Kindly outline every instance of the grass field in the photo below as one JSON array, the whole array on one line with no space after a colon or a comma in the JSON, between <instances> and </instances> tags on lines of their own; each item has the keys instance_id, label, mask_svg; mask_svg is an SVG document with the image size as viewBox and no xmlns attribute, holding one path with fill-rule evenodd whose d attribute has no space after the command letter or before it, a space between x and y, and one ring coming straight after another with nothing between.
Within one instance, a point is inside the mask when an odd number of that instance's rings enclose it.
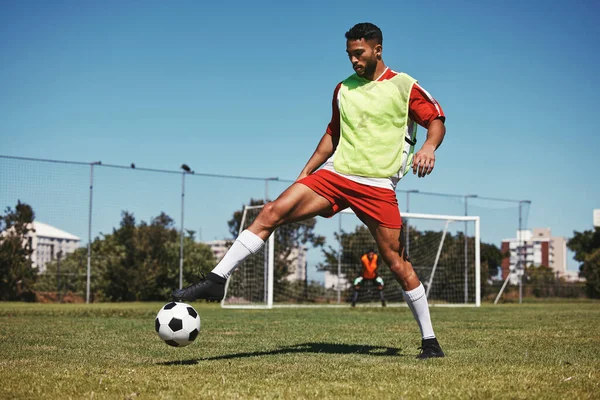
<instances>
[{"instance_id":1,"label":"grass field","mask_svg":"<svg viewBox=\"0 0 600 400\"><path fill-rule=\"evenodd\" d=\"M0 399L57 399L78 398L144 399L151 398L180 399L313 398L326 399L375 398L379 399L424 398L554 398L573 399L600 398L600 302L573 302L486 306L479 308L431 308L434 327L448 357L420 362L415 359L420 341L417 326L407 308L224 310L213 304L194 303L202 318L202 331L196 342L185 348L173 348L162 343L154 331L154 318L162 303L70 305L0 303Z\"/></svg>"}]
</instances>

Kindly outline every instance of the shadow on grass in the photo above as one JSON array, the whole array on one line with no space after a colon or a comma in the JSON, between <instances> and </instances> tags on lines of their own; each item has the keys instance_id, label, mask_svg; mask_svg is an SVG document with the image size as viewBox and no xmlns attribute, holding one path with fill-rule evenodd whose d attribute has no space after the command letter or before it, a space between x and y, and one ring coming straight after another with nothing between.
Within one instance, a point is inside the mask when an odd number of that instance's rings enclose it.
<instances>
[{"instance_id":1,"label":"shadow on grass","mask_svg":"<svg viewBox=\"0 0 600 400\"><path fill-rule=\"evenodd\" d=\"M182 360L163 362L156 363L159 365L194 365L201 361L223 360L283 354L312 353L341 354L360 354L374 356L406 356L401 354L401 349L390 347L363 345L337 344L328 343L304 343L268 351L247 352L228 354L219 356L196 359Z\"/></svg>"}]
</instances>

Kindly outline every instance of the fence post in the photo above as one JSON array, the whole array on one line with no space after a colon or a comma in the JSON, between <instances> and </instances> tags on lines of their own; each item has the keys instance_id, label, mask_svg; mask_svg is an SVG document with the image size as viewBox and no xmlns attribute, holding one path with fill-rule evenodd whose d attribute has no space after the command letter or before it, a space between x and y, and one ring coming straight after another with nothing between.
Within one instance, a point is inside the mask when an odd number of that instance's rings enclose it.
<instances>
[{"instance_id":1,"label":"fence post","mask_svg":"<svg viewBox=\"0 0 600 400\"><path fill-rule=\"evenodd\" d=\"M184 247L184 208L185 186L185 176L186 172L184 171L182 174L182 178L181 201L181 217L180 240L180 249L179 272L179 289L183 289L183 269Z\"/></svg>"},{"instance_id":2,"label":"fence post","mask_svg":"<svg viewBox=\"0 0 600 400\"><path fill-rule=\"evenodd\" d=\"M92 221L93 199L93 185L94 169L94 165L101 165L101 161L97 161L90 164L90 190L89 203L88 226L88 235L87 258L86 288L86 304L89 304L90 300L90 294L91 272L91 246L92 236L91 232L92 228Z\"/></svg>"}]
</instances>

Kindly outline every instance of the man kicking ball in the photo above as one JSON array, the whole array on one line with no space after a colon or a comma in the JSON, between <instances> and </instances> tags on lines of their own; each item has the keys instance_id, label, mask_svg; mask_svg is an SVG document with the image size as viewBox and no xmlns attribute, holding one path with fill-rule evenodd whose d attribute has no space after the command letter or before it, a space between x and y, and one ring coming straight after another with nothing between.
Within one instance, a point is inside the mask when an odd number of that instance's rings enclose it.
<instances>
[{"instance_id":1,"label":"man kicking ball","mask_svg":"<svg viewBox=\"0 0 600 400\"><path fill-rule=\"evenodd\" d=\"M445 117L439 104L409 75L391 70L382 60L383 40L381 29L370 23L359 23L346 32L346 52L355 72L335 87L332 104L332 118L316 149L301 172L297 180L274 201L266 204L253 223L241 233L224 257L206 278L185 288L173 292L173 298L189 301L200 299L219 301L223 298L225 284L230 275L245 258L259 251L276 228L282 225L319 216L330 217L349 206L361 221L368 227L376 242L379 254L403 289L404 297L418 324L422 335L421 351L417 358L424 359L444 356L433 330L425 291L408 258L402 240L402 223L395 191L396 184L411 169L420 178L430 174L434 168L436 151L445 136ZM420 150L414 153L417 124L427 129L427 137Z\"/></svg>"}]
</instances>

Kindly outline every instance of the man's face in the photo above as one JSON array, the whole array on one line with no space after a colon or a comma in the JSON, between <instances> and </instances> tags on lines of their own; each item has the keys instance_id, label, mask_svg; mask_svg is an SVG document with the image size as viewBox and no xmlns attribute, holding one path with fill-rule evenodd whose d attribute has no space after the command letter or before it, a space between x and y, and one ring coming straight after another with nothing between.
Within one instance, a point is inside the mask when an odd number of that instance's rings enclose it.
<instances>
[{"instance_id":1,"label":"man's face","mask_svg":"<svg viewBox=\"0 0 600 400\"><path fill-rule=\"evenodd\" d=\"M376 43L374 40L365 41L365 39L358 40L347 40L347 46L346 50L350 61L352 64L353 68L358 76L372 79L377 66L378 59L377 54L381 54L381 45Z\"/></svg>"},{"instance_id":2,"label":"man's face","mask_svg":"<svg viewBox=\"0 0 600 400\"><path fill-rule=\"evenodd\" d=\"M368 258L371 259L373 258L374 254L374 252L369 252L368 254Z\"/></svg>"}]
</instances>

